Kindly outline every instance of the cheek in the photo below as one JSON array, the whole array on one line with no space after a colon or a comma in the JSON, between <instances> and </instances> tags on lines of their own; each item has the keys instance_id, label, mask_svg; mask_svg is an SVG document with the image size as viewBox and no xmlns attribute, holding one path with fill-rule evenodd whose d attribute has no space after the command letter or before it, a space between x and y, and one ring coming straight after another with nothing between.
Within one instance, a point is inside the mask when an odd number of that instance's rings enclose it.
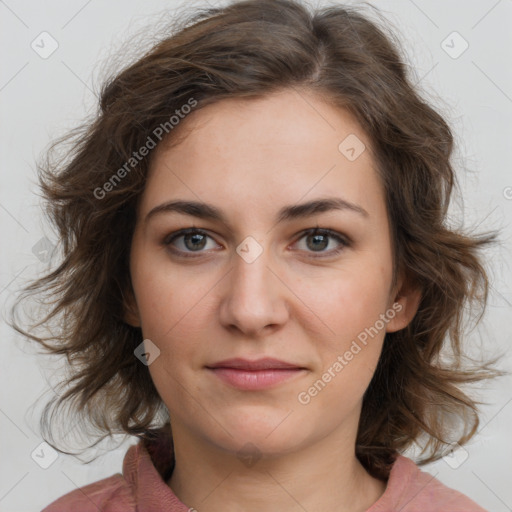
<instances>
[{"instance_id":1,"label":"cheek","mask_svg":"<svg viewBox=\"0 0 512 512\"><path fill-rule=\"evenodd\" d=\"M312 287L303 288L303 296L308 297L307 304L317 315L315 322L317 329L314 343L319 363L311 384L322 390L316 403L326 407L331 403L339 403L345 412L359 403L375 371L381 352L387 324L380 318L385 315L389 297L388 292L391 281L391 270L387 263L365 254L347 264L344 269L338 271L336 279L326 279Z\"/></svg>"},{"instance_id":2,"label":"cheek","mask_svg":"<svg viewBox=\"0 0 512 512\"><path fill-rule=\"evenodd\" d=\"M326 326L323 330L326 335L314 338L319 364L307 387L302 388L303 399L311 401L327 423L335 423L358 407L373 376L379 360L385 335L385 325L380 316L386 312L388 282L382 274L382 268L377 267L377 272L359 276L355 274L330 284L323 294L316 294L316 303L312 306Z\"/></svg>"},{"instance_id":3,"label":"cheek","mask_svg":"<svg viewBox=\"0 0 512 512\"><path fill-rule=\"evenodd\" d=\"M388 293L391 277L391 273L380 263L373 266L369 264L363 265L359 268L344 269L336 272L336 276L333 280L333 273L312 285L308 282L298 293L307 307L316 313L316 321L334 342L333 348L337 348L355 338L362 332L375 325L381 314L385 313L389 298ZM376 327L382 329L380 321Z\"/></svg>"},{"instance_id":4,"label":"cheek","mask_svg":"<svg viewBox=\"0 0 512 512\"><path fill-rule=\"evenodd\" d=\"M207 277L199 278L192 273L174 268L167 262L162 262L161 258L153 262L150 258L136 261L137 271L132 274L132 279L143 331L145 337L158 339L162 344L177 336L185 329L189 338L194 339L195 329L199 330L199 320L208 300L208 295L216 281Z\"/></svg>"},{"instance_id":5,"label":"cheek","mask_svg":"<svg viewBox=\"0 0 512 512\"><path fill-rule=\"evenodd\" d=\"M195 386L187 373L200 366L204 358L204 344L205 333L212 324L211 293L216 281L213 276L201 278L189 272L178 272L165 263L148 260L135 260L139 265L132 279L141 321L143 337L152 341L160 350L159 356L149 367L150 374L160 394L166 403L170 404L182 395L180 383L187 382L187 389Z\"/></svg>"}]
</instances>

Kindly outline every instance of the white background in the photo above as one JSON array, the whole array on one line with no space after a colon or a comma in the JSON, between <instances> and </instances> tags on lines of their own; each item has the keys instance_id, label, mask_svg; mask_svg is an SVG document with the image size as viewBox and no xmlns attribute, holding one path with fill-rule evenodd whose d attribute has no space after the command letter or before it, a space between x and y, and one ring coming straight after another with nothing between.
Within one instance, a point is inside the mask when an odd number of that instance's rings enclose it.
<instances>
[{"instance_id":1,"label":"white background","mask_svg":"<svg viewBox=\"0 0 512 512\"><path fill-rule=\"evenodd\" d=\"M1 150L0 215L1 236L0 303L3 311L12 300L14 292L28 280L42 273L47 266L34 255L33 248L45 235L56 245L55 235L44 223L37 196L35 162L52 139L79 123L86 114L94 111L99 82L96 78L110 53L138 51L131 35L147 25L149 37L163 10L171 11L185 3L167 0L118 0L26 1L0 0L0 113L0 146ZM512 156L512 0L464 0L386 0L373 3L399 28L419 85L453 126L459 149L455 155L464 199L452 212L463 212L466 226L477 225L480 230L500 228L502 244L488 252L487 261L491 269L492 289L488 313L481 327L471 335L471 342L483 343L489 356L505 349L508 356L500 363L503 369L511 370L511 280ZM30 456L41 442L37 428L37 410L52 394L45 380L57 363L33 354L29 346L2 320L0 335L2 345L0 423L0 510L11 512L38 511L62 494L120 471L123 456L130 441L87 466L71 457L62 455L47 469L40 468ZM482 422L476 438L466 446L469 458L455 470L443 460L423 468L451 487L455 487L492 512L512 511L512 378L506 377L487 385L479 394L488 405L482 407ZM42 59L30 46L42 31L48 31L60 46L48 59ZM470 44L467 50L456 59L447 54L441 44L455 30ZM446 42L457 50L462 41ZM207 5L203 2L186 2L192 6Z\"/></svg>"}]
</instances>

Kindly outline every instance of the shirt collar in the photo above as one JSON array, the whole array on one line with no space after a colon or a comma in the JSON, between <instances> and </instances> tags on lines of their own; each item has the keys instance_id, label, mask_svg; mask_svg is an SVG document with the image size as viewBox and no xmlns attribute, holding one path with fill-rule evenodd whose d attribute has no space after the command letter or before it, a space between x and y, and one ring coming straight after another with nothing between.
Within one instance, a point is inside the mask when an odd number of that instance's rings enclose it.
<instances>
[{"instance_id":1,"label":"shirt collar","mask_svg":"<svg viewBox=\"0 0 512 512\"><path fill-rule=\"evenodd\" d=\"M174 465L173 445L169 424L162 428L153 432L151 438L143 439L137 444L130 447L123 462L123 474L130 488L139 512L153 512L157 510L161 512L189 512L190 508L180 501L166 482L170 478Z\"/></svg>"}]
</instances>

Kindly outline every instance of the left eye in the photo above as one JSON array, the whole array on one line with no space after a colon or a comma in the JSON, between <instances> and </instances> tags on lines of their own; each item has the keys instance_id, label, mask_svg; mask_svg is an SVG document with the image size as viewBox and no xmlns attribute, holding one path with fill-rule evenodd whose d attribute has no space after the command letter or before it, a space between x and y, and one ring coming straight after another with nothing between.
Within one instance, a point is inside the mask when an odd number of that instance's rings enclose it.
<instances>
[{"instance_id":1,"label":"left eye","mask_svg":"<svg viewBox=\"0 0 512 512\"><path fill-rule=\"evenodd\" d=\"M337 254L344 248L349 246L349 241L335 232L327 229L313 228L302 233L295 243L305 240L306 249L299 249L308 252L312 252L330 255ZM214 240L205 232L196 228L188 228L177 232L167 237L164 241L164 245L173 247L173 251L187 257L192 253L198 253L203 252L203 249L208 249L207 244L208 239ZM327 251L325 250L330 244L331 239L337 243L338 247L332 249ZM312 256L315 257L323 257L321 256Z\"/></svg>"},{"instance_id":2,"label":"left eye","mask_svg":"<svg viewBox=\"0 0 512 512\"><path fill-rule=\"evenodd\" d=\"M326 253L330 255L339 253L343 248L349 246L348 241L333 231L324 229L315 228L305 232L298 240L299 241L304 239L306 247L314 252ZM329 246L330 240L335 240L339 246L328 251L324 251L325 248Z\"/></svg>"}]
</instances>

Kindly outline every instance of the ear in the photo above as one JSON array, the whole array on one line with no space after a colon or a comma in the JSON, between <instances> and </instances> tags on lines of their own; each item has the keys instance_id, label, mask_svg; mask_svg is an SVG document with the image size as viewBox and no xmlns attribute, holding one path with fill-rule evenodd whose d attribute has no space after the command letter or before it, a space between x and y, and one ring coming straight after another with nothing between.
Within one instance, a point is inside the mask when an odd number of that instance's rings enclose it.
<instances>
[{"instance_id":1,"label":"ear","mask_svg":"<svg viewBox=\"0 0 512 512\"><path fill-rule=\"evenodd\" d=\"M129 286L129 289L123 295L123 320L128 324L134 327L141 327L141 322L137 304L135 298L132 286Z\"/></svg>"},{"instance_id":2,"label":"ear","mask_svg":"<svg viewBox=\"0 0 512 512\"><path fill-rule=\"evenodd\" d=\"M418 285L414 285L410 279L406 279L403 273L402 273L390 297L391 304L389 305L391 309L395 311L395 316L387 323L386 332L396 332L406 327L413 319L418 309L422 296L422 290Z\"/></svg>"}]
</instances>

